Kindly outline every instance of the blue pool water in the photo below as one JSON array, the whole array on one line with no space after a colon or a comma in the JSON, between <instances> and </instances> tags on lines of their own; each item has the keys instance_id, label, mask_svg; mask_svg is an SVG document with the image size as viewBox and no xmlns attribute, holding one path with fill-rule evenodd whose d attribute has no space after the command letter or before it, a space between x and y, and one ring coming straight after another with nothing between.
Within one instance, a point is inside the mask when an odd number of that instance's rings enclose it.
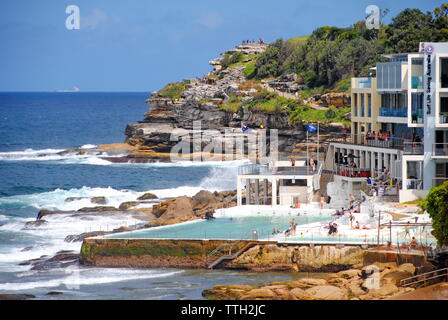
<instances>
[{"instance_id":1,"label":"blue pool water","mask_svg":"<svg viewBox=\"0 0 448 320\"><path fill-rule=\"evenodd\" d=\"M110 235L109 238L160 238L183 239L244 239L252 239L254 230L256 231L259 239L265 239L272 238L272 233L274 228L284 231L288 228L290 219L294 218L299 226L305 224L316 222L324 222L329 221L332 217L318 216L308 216L310 217L298 216L293 217L289 216L255 216L253 217L221 217L210 220L203 220L196 222L183 224L160 228L153 228L143 231L119 234Z\"/></svg>"}]
</instances>

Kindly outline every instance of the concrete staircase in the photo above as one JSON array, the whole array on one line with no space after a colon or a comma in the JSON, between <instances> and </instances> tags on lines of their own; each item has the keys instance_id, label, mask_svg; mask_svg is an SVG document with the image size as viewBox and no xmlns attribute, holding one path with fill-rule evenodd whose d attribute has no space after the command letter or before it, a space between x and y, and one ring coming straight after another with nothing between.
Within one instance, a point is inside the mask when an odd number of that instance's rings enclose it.
<instances>
[{"instance_id":1,"label":"concrete staircase","mask_svg":"<svg viewBox=\"0 0 448 320\"><path fill-rule=\"evenodd\" d=\"M232 260L236 258L244 252L256 244L253 242L248 242L239 250L233 254L231 254L218 256L218 258L211 263L209 264L208 269L212 269L216 267L224 261L227 260ZM236 241L238 242L230 243L226 243L222 244L212 251L207 257L209 258L213 256L215 256L225 250L229 250L229 252L231 252L233 247L235 247L243 242L244 241Z\"/></svg>"}]
</instances>

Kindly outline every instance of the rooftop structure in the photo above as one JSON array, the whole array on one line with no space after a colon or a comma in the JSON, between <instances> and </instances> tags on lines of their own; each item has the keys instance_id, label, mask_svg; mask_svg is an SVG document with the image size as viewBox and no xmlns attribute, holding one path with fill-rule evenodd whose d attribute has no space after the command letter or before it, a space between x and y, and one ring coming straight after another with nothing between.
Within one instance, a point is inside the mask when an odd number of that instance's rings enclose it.
<instances>
[{"instance_id":1,"label":"rooftop structure","mask_svg":"<svg viewBox=\"0 0 448 320\"><path fill-rule=\"evenodd\" d=\"M322 166L316 165L313 171L311 166L306 166L305 160L297 160L294 164L290 161L277 161L273 162L268 165L247 165L239 167L237 181L237 201L238 205L247 205L251 204L260 205L281 205L298 206L302 203L309 203L313 195L313 190L319 189L319 178ZM245 196L243 200L243 190L245 190Z\"/></svg>"}]
</instances>

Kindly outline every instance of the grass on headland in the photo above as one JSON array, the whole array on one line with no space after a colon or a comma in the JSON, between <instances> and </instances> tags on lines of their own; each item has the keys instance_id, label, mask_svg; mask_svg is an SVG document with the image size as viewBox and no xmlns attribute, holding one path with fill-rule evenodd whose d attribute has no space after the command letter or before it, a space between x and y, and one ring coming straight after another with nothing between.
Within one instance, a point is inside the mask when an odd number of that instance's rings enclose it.
<instances>
[{"instance_id":1,"label":"grass on headland","mask_svg":"<svg viewBox=\"0 0 448 320\"><path fill-rule=\"evenodd\" d=\"M349 126L351 122L343 117L350 111L350 107L337 108L333 106L329 106L328 110L320 110L314 109L307 105L302 105L290 111L289 121L292 123L296 123L304 121L306 122L317 121L324 123L330 123L335 122L344 124L345 126Z\"/></svg>"},{"instance_id":2,"label":"grass on headland","mask_svg":"<svg viewBox=\"0 0 448 320\"><path fill-rule=\"evenodd\" d=\"M239 112L241 108L245 107L252 110L269 113L284 112L288 114L290 123L298 123L304 121L319 121L323 123L328 123L333 122L342 123L347 126L350 125L350 121L345 119L344 116L350 111L350 107L338 108L331 106L325 110L316 110L305 104L301 104L298 100L290 99L280 96L277 94L258 87L258 92L252 98L244 100L242 97L235 96L231 96L228 101L220 105L220 109L235 113Z\"/></svg>"},{"instance_id":3,"label":"grass on headland","mask_svg":"<svg viewBox=\"0 0 448 320\"><path fill-rule=\"evenodd\" d=\"M173 100L175 100L181 98L182 93L186 90L186 86L191 82L189 80L185 80L185 81L167 84L165 87L158 91L158 95L169 98Z\"/></svg>"}]
</instances>

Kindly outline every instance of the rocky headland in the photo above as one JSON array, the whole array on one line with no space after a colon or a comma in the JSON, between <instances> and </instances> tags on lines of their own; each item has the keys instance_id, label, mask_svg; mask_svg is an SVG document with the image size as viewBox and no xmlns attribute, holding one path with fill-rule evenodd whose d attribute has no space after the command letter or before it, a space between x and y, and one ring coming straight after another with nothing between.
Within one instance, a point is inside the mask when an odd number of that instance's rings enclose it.
<instances>
[{"instance_id":1,"label":"rocky headland","mask_svg":"<svg viewBox=\"0 0 448 320\"><path fill-rule=\"evenodd\" d=\"M256 286L248 285L221 285L215 286L211 289L204 290L202 294L206 299L217 300L378 300L389 299L393 297L396 299L401 295L416 290L413 288L400 286L400 280L410 277L419 272L418 268L409 263L398 265L394 262L390 263L381 263L377 262L372 265L368 265L362 268L345 270L335 273L319 275L315 273L313 278L303 278L293 281L268 283ZM378 274L376 280L372 280L372 270L377 270Z\"/></svg>"},{"instance_id":2,"label":"rocky headland","mask_svg":"<svg viewBox=\"0 0 448 320\"><path fill-rule=\"evenodd\" d=\"M133 148L128 157L135 161L155 157L162 161L178 141L172 138L172 133L177 129L187 130L183 139L192 145L200 139L200 145L204 147L215 139L223 145L242 134L242 125L254 128L264 127L269 136L269 129L278 129L279 152L302 152L305 148L306 133L304 129L305 121L292 121L288 103L308 103L313 107L326 109L330 107L337 108L350 106L350 95L345 93L331 93L320 95L315 95L305 100L299 93L302 88L296 75L291 73L278 78L262 80L250 79L249 69L253 67L256 59L267 47L263 44L247 44L238 46L221 54L221 57L210 61L213 70L201 78L189 79L179 82L169 84L161 90L152 93L147 102L150 107L143 120L137 123L128 125L125 131L127 144ZM327 121L320 126L321 142L330 137L328 133L341 132L343 127L341 123ZM193 121L201 121L201 129L193 131ZM211 136L206 130L216 130L222 137ZM229 65L229 61L238 53L239 60ZM276 103L274 107L262 106ZM246 154L248 149L246 140Z\"/></svg>"}]
</instances>

